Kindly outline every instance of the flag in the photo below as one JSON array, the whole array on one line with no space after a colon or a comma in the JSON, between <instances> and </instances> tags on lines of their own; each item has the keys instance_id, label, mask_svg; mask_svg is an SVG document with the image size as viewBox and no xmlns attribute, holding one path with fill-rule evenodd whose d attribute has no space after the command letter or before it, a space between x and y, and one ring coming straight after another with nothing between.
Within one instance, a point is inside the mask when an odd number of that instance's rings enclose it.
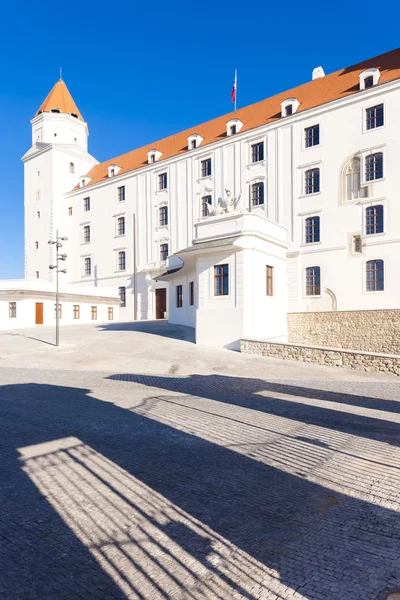
<instances>
[{"instance_id":1,"label":"flag","mask_svg":"<svg viewBox=\"0 0 400 600\"><path fill-rule=\"evenodd\" d=\"M236 70L235 73L233 87L231 93L231 99L232 103L236 104L236 87L237 81Z\"/></svg>"}]
</instances>

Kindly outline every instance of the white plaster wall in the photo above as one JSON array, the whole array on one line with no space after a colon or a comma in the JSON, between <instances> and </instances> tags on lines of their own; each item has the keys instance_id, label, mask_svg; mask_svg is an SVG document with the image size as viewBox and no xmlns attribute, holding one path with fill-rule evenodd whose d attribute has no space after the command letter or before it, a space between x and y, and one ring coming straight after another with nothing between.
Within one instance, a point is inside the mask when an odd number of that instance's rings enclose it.
<instances>
[{"instance_id":1,"label":"white plaster wall","mask_svg":"<svg viewBox=\"0 0 400 600\"><path fill-rule=\"evenodd\" d=\"M196 322L196 308L198 301L198 282L195 271L193 270L175 278L172 283L169 284L169 307L168 314L169 322L175 324L180 324L195 328ZM182 285L183 297L182 307L177 307L177 293L176 289L178 285ZM189 305L190 299L189 284L193 281L194 283L194 305Z\"/></svg>"}]
</instances>

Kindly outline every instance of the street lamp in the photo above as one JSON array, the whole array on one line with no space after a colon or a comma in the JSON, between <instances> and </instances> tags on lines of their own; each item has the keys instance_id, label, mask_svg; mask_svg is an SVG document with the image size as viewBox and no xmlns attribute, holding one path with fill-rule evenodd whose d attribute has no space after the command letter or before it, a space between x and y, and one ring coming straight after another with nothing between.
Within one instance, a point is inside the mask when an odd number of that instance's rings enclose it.
<instances>
[{"instance_id":1,"label":"street lamp","mask_svg":"<svg viewBox=\"0 0 400 600\"><path fill-rule=\"evenodd\" d=\"M57 229L56 234L56 241L50 240L48 242L49 244L56 245L56 265L48 265L50 270L56 269L56 346L59 346L59 273L66 273L66 269L59 269L59 261L65 261L67 257L65 253L60 255L59 250L63 245L60 241L67 241L67 237L60 237Z\"/></svg>"}]
</instances>

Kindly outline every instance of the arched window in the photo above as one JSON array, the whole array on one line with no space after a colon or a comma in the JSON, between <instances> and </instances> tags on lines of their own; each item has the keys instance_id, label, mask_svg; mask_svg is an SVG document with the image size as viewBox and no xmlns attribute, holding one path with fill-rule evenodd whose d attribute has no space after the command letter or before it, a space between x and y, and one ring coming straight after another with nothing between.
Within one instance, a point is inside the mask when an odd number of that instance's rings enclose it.
<instances>
[{"instance_id":1,"label":"arched window","mask_svg":"<svg viewBox=\"0 0 400 600\"><path fill-rule=\"evenodd\" d=\"M74 173L75 171L74 167L74 163L72 162L70 162L70 173Z\"/></svg>"},{"instance_id":2,"label":"arched window","mask_svg":"<svg viewBox=\"0 0 400 600\"><path fill-rule=\"evenodd\" d=\"M256 206L263 205L264 203L264 183L262 182L256 182L258 183L254 183L251 187L251 198L252 206Z\"/></svg>"},{"instance_id":3,"label":"arched window","mask_svg":"<svg viewBox=\"0 0 400 600\"><path fill-rule=\"evenodd\" d=\"M315 216L313 217L309 217L305 219L305 244L311 243L315 243L320 241L320 217Z\"/></svg>"},{"instance_id":4,"label":"arched window","mask_svg":"<svg viewBox=\"0 0 400 600\"><path fill-rule=\"evenodd\" d=\"M367 156L365 159L365 181L371 181L383 178L383 152L379 152Z\"/></svg>"},{"instance_id":5,"label":"arched window","mask_svg":"<svg viewBox=\"0 0 400 600\"><path fill-rule=\"evenodd\" d=\"M305 174L305 194L307 195L319 192L320 190L320 168L314 168L306 171Z\"/></svg>"},{"instance_id":6,"label":"arched window","mask_svg":"<svg viewBox=\"0 0 400 600\"><path fill-rule=\"evenodd\" d=\"M352 157L345 166L343 173L343 192L342 201L350 201L355 199L368 197L368 187L361 187L360 182L360 167L361 165L359 157Z\"/></svg>"},{"instance_id":7,"label":"arched window","mask_svg":"<svg viewBox=\"0 0 400 600\"><path fill-rule=\"evenodd\" d=\"M383 223L384 209L383 205L374 205L376 206L367 207L365 211L365 231L366 235L371 235L379 233L383 233L384 229Z\"/></svg>"},{"instance_id":8,"label":"arched window","mask_svg":"<svg viewBox=\"0 0 400 600\"><path fill-rule=\"evenodd\" d=\"M384 260L371 260L366 262L366 291L384 291Z\"/></svg>"},{"instance_id":9,"label":"arched window","mask_svg":"<svg viewBox=\"0 0 400 600\"><path fill-rule=\"evenodd\" d=\"M321 291L320 282L320 266L315 266L306 268L306 296L320 295Z\"/></svg>"}]
</instances>

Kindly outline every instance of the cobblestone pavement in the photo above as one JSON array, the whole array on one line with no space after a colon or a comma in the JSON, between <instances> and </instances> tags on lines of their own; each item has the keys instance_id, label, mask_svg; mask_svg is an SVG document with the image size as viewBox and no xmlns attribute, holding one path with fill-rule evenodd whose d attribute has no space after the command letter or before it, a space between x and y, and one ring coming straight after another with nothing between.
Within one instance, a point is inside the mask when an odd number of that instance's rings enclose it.
<instances>
[{"instance_id":1,"label":"cobblestone pavement","mask_svg":"<svg viewBox=\"0 0 400 600\"><path fill-rule=\"evenodd\" d=\"M59 369L49 364L50 368L27 368L23 358L18 366L0 368L0 600L103 599L277 600L376 600L383 590L400 588L400 436L400 386L394 378L260 360L253 363L241 355L214 354L215 367L208 370L201 351L191 347L185 367L176 362L178 350L159 335L153 342L153 359L162 362L166 346L171 352L157 373L115 370Z\"/></svg>"}]
</instances>

